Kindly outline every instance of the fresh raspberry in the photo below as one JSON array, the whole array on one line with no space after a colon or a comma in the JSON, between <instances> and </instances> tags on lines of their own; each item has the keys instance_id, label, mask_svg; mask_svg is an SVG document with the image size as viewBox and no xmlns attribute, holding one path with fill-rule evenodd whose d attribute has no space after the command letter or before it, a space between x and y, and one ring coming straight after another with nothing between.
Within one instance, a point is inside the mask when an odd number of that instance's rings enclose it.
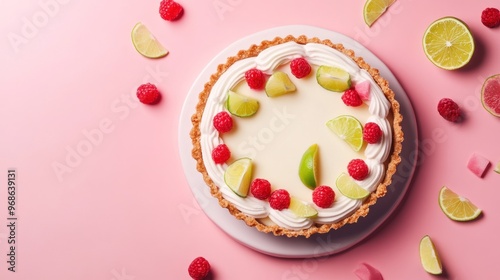
<instances>
[{"instance_id":1,"label":"fresh raspberry","mask_svg":"<svg viewBox=\"0 0 500 280\"><path fill-rule=\"evenodd\" d=\"M451 122L455 122L458 121L461 115L461 111L460 108L456 102L449 98L444 98L440 100L438 104L437 109L440 115L445 119Z\"/></svg>"},{"instance_id":2,"label":"fresh raspberry","mask_svg":"<svg viewBox=\"0 0 500 280\"><path fill-rule=\"evenodd\" d=\"M291 73L297 78L302 78L308 76L311 71L311 67L307 60L301 57L299 58L293 59L290 64Z\"/></svg>"},{"instance_id":3,"label":"fresh raspberry","mask_svg":"<svg viewBox=\"0 0 500 280\"><path fill-rule=\"evenodd\" d=\"M494 8L486 8L486 9L482 11L481 18L481 22L486 26L490 28L492 28L496 27L500 25L500 12L498 9Z\"/></svg>"},{"instance_id":4,"label":"fresh raspberry","mask_svg":"<svg viewBox=\"0 0 500 280\"><path fill-rule=\"evenodd\" d=\"M145 104L149 104L150 105L158 103L160 101L161 97L160 93L156 86L150 83L146 83L139 86L136 93L139 100L141 102Z\"/></svg>"},{"instance_id":5,"label":"fresh raspberry","mask_svg":"<svg viewBox=\"0 0 500 280\"><path fill-rule=\"evenodd\" d=\"M267 199L270 196L271 192L271 186L270 182L265 179L263 179L257 178L252 181L250 189L252 195L258 199L263 200Z\"/></svg>"},{"instance_id":6,"label":"fresh raspberry","mask_svg":"<svg viewBox=\"0 0 500 280\"><path fill-rule=\"evenodd\" d=\"M279 189L272 192L269 198L270 207L276 210L283 210L288 208L290 204L290 197L289 192L283 189Z\"/></svg>"},{"instance_id":7,"label":"fresh raspberry","mask_svg":"<svg viewBox=\"0 0 500 280\"><path fill-rule=\"evenodd\" d=\"M363 128L363 140L370 144L374 144L380 141L381 138L383 133L382 132L378 124L377 124L373 122L367 122Z\"/></svg>"},{"instance_id":8,"label":"fresh raspberry","mask_svg":"<svg viewBox=\"0 0 500 280\"><path fill-rule=\"evenodd\" d=\"M231 154L227 145L223 144L219 144L212 152L212 158L216 164L220 164L224 163L230 158Z\"/></svg>"},{"instance_id":9,"label":"fresh raspberry","mask_svg":"<svg viewBox=\"0 0 500 280\"><path fill-rule=\"evenodd\" d=\"M367 164L361 159L353 159L348 163L348 167L347 167L349 175L356 180L361 180L365 179L368 175L369 172Z\"/></svg>"},{"instance_id":10,"label":"fresh raspberry","mask_svg":"<svg viewBox=\"0 0 500 280\"><path fill-rule=\"evenodd\" d=\"M317 206L322 208L326 208L330 207L333 203L335 199L335 193L331 187L327 186L319 186L314 189L314 190L312 194L313 201Z\"/></svg>"},{"instance_id":11,"label":"fresh raspberry","mask_svg":"<svg viewBox=\"0 0 500 280\"><path fill-rule=\"evenodd\" d=\"M172 0L162 0L160 3L159 11L160 15L164 20L171 21L177 20L182 15L184 10L182 6L178 3Z\"/></svg>"},{"instance_id":12,"label":"fresh raspberry","mask_svg":"<svg viewBox=\"0 0 500 280\"><path fill-rule=\"evenodd\" d=\"M262 71L255 68L253 68L245 72L245 78L247 82L247 83L251 89L260 90L264 88L266 80L265 74Z\"/></svg>"},{"instance_id":13,"label":"fresh raspberry","mask_svg":"<svg viewBox=\"0 0 500 280\"><path fill-rule=\"evenodd\" d=\"M341 97L345 105L355 107L359 106L363 104L363 102L359 95L356 91L355 89L348 89L343 93L342 97Z\"/></svg>"},{"instance_id":14,"label":"fresh raspberry","mask_svg":"<svg viewBox=\"0 0 500 280\"><path fill-rule=\"evenodd\" d=\"M210 271L210 265L208 261L205 258L201 257L196 257L190 264L188 268L188 272L192 279L197 280L201 280L206 278Z\"/></svg>"},{"instance_id":15,"label":"fresh raspberry","mask_svg":"<svg viewBox=\"0 0 500 280\"><path fill-rule=\"evenodd\" d=\"M219 133L224 133L228 132L232 129L233 125L233 120L230 114L225 111L220 112L214 116L213 120L213 124L216 129Z\"/></svg>"}]
</instances>

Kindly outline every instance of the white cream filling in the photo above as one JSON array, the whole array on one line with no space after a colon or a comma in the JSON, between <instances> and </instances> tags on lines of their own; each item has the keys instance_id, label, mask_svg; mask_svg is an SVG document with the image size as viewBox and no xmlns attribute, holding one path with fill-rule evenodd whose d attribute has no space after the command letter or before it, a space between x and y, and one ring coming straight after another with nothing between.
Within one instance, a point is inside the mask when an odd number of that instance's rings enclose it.
<instances>
[{"instance_id":1,"label":"white cream filling","mask_svg":"<svg viewBox=\"0 0 500 280\"><path fill-rule=\"evenodd\" d=\"M224 172L228 165L216 165L211 158L211 151L223 141L213 126L212 121L214 115L221 111L225 110L224 105L228 91L244 80L244 74L248 69L257 68L270 75L277 69L297 57L303 57L313 66L327 65L339 67L349 72L353 83L369 80L371 84L370 91L371 99L365 102L368 106L368 117L361 122L376 122L384 133L380 142L375 144L368 144L364 151L364 155L360 155L368 165L371 174L365 179L358 182L362 187L370 191L374 191L383 178L385 171L384 163L389 156L392 143L392 132L390 124L387 118L391 106L379 86L365 70L359 68L351 58L334 49L322 44L311 43L303 45L292 42L273 46L261 52L257 57L249 58L238 61L223 73L213 87L207 101L200 125L201 135L200 139L204 163L208 174L216 185L220 188L223 197L237 207L242 213L257 218L269 217L271 221L284 228L295 230L305 229L315 223L324 224L335 223L350 215L360 207L363 201L346 198L336 191L336 199L332 206L326 209L317 207L318 216L313 219L296 217L290 210L277 211L271 208L268 202L259 200L250 195L245 198L241 198L231 191L224 183ZM283 126L288 125L286 115L295 122L300 122L300 118L295 112L287 111L287 107L279 107L282 99L284 104L288 104L294 93L289 97L267 98L264 93L258 93L265 96L259 98L261 107L256 115L267 105L272 103L273 109L263 121L271 129L258 131L264 136L270 131L274 133L273 137L290 127ZM296 194L299 198L311 201L307 196L311 192L302 185L296 187L294 183L291 193L295 195L293 187L301 194ZM248 150L246 155L242 147L237 153L252 157L265 149L255 144L253 151ZM271 151L282 157L287 155L286 151L280 153L279 149L288 145L279 145L274 148L266 148L266 154ZM235 117L236 123L243 126L251 121L252 117L244 120ZM265 170L278 176L282 171L278 165L274 170ZM324 120L319 120L318 126L325 127ZM292 147L296 139L292 141L283 141ZM299 176L295 174L281 174L283 176ZM228 144L231 151L238 148ZM329 185L333 187L334 183L329 177ZM345 154L353 158L346 149ZM273 178L267 178L273 185ZM231 143L243 143L239 140ZM338 176L337 173L330 176ZM268 137L262 139L272 139ZM298 167L298 162L294 163Z\"/></svg>"}]
</instances>

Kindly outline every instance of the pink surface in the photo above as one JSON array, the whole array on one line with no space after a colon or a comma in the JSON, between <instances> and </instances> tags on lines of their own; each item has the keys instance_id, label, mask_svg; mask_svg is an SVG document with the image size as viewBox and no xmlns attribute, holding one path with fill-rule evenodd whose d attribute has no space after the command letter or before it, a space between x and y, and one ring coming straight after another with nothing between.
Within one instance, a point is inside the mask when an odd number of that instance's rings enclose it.
<instances>
[{"instance_id":1,"label":"pink surface","mask_svg":"<svg viewBox=\"0 0 500 280\"><path fill-rule=\"evenodd\" d=\"M380 21L367 29L362 18L363 1L334 1L316 0L296 2L254 0L180 1L185 8L185 15L178 22L165 22L158 15L159 1L127 1L28 0L24 1L2 1L0 5L0 59L1 63L0 124L0 186L0 278L10 280L85 279L188 279L187 266L196 256L204 256L213 266L213 279L256 279L254 271L263 279L357 279L353 272L363 261L377 268L386 279L493 279L500 256L498 236L500 206L498 202L500 175L488 170L482 179L465 169L468 158L475 151L494 163L500 159L500 150L495 135L500 121L482 109L478 96L484 78L500 72L500 28L488 29L479 20L482 9L490 6L500 8L498 1L422 1L399 0ZM376 54L394 73L412 101L419 125L420 139L405 139L418 142L421 146L417 172L407 197L397 213L370 238L345 252L328 257L305 259L280 259L261 254L241 245L226 235L206 217L194 198L183 174L178 151L177 125L184 100L191 85L206 64L225 47L244 36L269 28L291 24L307 24L329 29L354 38ZM421 48L421 36L430 22L447 14L461 18L470 26L476 40L476 53L470 65L459 71L442 71L427 60ZM440 210L437 201L438 191L444 184L481 207L484 214L478 221L463 223L451 222ZM145 59L134 50L130 38L131 27L142 20L171 53L161 60ZM8 271L7 173L10 167L17 170L16 273ZM419 240L427 234L433 237L448 275L441 278L428 275L421 267L418 252ZM465 111L465 122L456 125L442 119L434 108L442 97L453 98ZM136 87L146 81L154 82L163 93L163 101L155 107L139 104L133 96Z\"/></svg>"}]
</instances>

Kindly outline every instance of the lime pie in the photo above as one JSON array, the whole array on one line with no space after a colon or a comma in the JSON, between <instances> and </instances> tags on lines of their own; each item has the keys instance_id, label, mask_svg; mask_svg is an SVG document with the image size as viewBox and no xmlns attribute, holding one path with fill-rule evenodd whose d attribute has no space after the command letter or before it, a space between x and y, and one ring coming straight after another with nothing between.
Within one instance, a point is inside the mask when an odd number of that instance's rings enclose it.
<instances>
[{"instance_id":1,"label":"lime pie","mask_svg":"<svg viewBox=\"0 0 500 280\"><path fill-rule=\"evenodd\" d=\"M357 222L359 218L367 215L371 206L384 196L399 163L403 137L399 105L385 78L352 51L330 41L313 38L289 36L262 42L236 54L218 67L199 95L199 101L192 119L191 135L193 146L192 155L197 162L197 166L212 194L234 217L263 232L292 237L323 233Z\"/></svg>"}]
</instances>

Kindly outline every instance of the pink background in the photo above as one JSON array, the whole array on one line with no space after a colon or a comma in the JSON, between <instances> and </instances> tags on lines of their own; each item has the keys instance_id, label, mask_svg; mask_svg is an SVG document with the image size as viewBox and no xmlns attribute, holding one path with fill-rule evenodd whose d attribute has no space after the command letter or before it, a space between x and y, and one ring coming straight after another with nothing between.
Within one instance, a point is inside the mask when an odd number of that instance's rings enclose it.
<instances>
[{"instance_id":1,"label":"pink background","mask_svg":"<svg viewBox=\"0 0 500 280\"><path fill-rule=\"evenodd\" d=\"M493 279L500 253L498 236L500 205L498 201L500 176L490 168L481 180L465 169L468 158L473 152L485 155L493 164L500 160L500 150L497 140L499 120L486 112L478 99L484 78L500 72L500 28L488 29L480 23L481 10L489 6L500 8L499 1L464 1L399 0L372 28L366 27L362 17L363 1L311 1L217 0L204 1L180 0L186 12L178 22L165 22L158 15L159 1L4 0L0 5L0 131L0 278L12 280L82 279L105 280L188 279L187 266L197 256L207 257L213 268L213 279L357 279L352 271L362 262L367 262L381 271L385 279ZM223 232L206 216L195 200L185 178L178 149L178 125L181 108L192 83L212 57L236 40L264 29L291 24L307 24L332 30L356 39L383 60L402 84L414 106L420 134L419 142L422 156L406 199L387 224L363 242L343 253L320 259L281 259L261 254L241 245ZM434 20L447 15L457 16L468 24L476 40L476 53L470 65L459 71L441 70L429 62L422 51L421 40L426 27ZM469 198L485 212L478 221L468 223L453 222L443 215L437 203L437 194L443 184ZM18 177L17 273L7 272L7 201L6 196L7 168L16 168ZM165 58L153 61L140 56L131 45L130 32L137 21L145 23L171 53ZM448 277L433 277L421 268L418 251L419 239L428 234L434 240L443 260ZM459 124L448 123L436 113L436 104L443 96L457 100L465 112L466 120ZM134 98L135 88L147 80L160 87L164 98L158 106L144 106ZM66 172L58 173L53 170L56 164L66 164ZM77 157L73 151L84 151Z\"/></svg>"}]
</instances>

